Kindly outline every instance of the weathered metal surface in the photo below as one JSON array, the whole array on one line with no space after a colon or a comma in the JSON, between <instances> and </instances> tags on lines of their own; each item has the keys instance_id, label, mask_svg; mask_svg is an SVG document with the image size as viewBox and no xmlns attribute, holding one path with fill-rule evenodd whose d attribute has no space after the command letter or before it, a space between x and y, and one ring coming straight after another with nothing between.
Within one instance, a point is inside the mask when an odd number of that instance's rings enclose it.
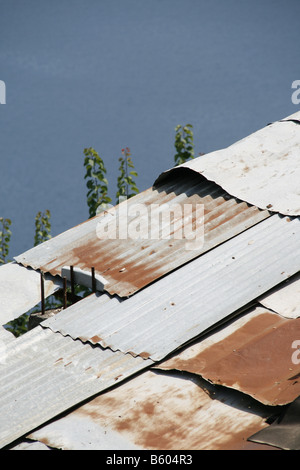
<instances>
[{"instance_id":1,"label":"weathered metal surface","mask_svg":"<svg viewBox=\"0 0 300 470\"><path fill-rule=\"evenodd\" d=\"M300 219L291 220L278 215L269 218L173 272L127 299L110 298L106 293L101 296L92 295L44 322L43 326L70 336L94 343L99 343L104 347L160 361L168 354L214 325L299 271L300 261Z\"/></svg>"},{"instance_id":2,"label":"weathered metal surface","mask_svg":"<svg viewBox=\"0 0 300 470\"><path fill-rule=\"evenodd\" d=\"M179 168L188 168L203 175L209 180L215 182L233 196L261 208L287 215L300 215L300 162L299 158L300 148L300 125L292 121L300 121L300 111L282 121L278 121L252 134L224 149L210 153L189 161ZM173 173L173 168L160 176L156 182L161 181L166 174Z\"/></svg>"},{"instance_id":3,"label":"weathered metal surface","mask_svg":"<svg viewBox=\"0 0 300 470\"><path fill-rule=\"evenodd\" d=\"M66 450L138 450L240 450L250 447L246 440L248 436L267 426L265 420L269 415L269 409L240 394L224 389L220 390L198 378L187 374L164 374L147 371L118 387L98 396L61 419L51 423L30 434L30 438L40 441L55 448Z\"/></svg>"},{"instance_id":4,"label":"weathered metal surface","mask_svg":"<svg viewBox=\"0 0 300 470\"><path fill-rule=\"evenodd\" d=\"M139 357L134 358L130 355L125 355L119 352L114 353L109 350L103 350L100 346L95 347L52 332L38 327L28 332L5 345L5 355L0 362L0 448L4 447L37 427L84 400L118 383L153 363Z\"/></svg>"},{"instance_id":5,"label":"weathered metal surface","mask_svg":"<svg viewBox=\"0 0 300 470\"><path fill-rule=\"evenodd\" d=\"M207 181L202 177L188 170L181 170L161 185L147 190L90 220L61 234L15 258L18 263L59 276L63 267L73 266L89 272L93 266L96 273L103 277L104 290L111 294L117 294L121 297L127 297L159 278L214 247L270 216L269 211L262 211L241 201L229 197L227 193L215 184ZM204 221L199 216L201 206L204 210ZM163 212L161 224L158 217ZM188 236L195 237L194 243Z\"/></svg>"},{"instance_id":6,"label":"weathered metal surface","mask_svg":"<svg viewBox=\"0 0 300 470\"><path fill-rule=\"evenodd\" d=\"M266 307L276 312L285 317L290 318L296 318L300 317L300 272L294 276L277 287L268 292L258 299L261 304Z\"/></svg>"},{"instance_id":7,"label":"weathered metal surface","mask_svg":"<svg viewBox=\"0 0 300 470\"><path fill-rule=\"evenodd\" d=\"M258 308L216 333L211 335L206 339L188 348L182 353L157 367L164 369L176 369L198 374L213 383L236 389L250 395L264 404L273 406L278 405L284 405L291 402L300 395L300 354L297 349L300 345L300 339L297 344L294 341L300 338L300 319L286 319L263 308Z\"/></svg>"},{"instance_id":8,"label":"weathered metal surface","mask_svg":"<svg viewBox=\"0 0 300 470\"><path fill-rule=\"evenodd\" d=\"M21 266L14 262L0 266L0 324L3 325L27 312L41 301L40 274L32 269ZM47 274L45 277L44 288L46 297L61 289L62 285L61 279Z\"/></svg>"}]
</instances>

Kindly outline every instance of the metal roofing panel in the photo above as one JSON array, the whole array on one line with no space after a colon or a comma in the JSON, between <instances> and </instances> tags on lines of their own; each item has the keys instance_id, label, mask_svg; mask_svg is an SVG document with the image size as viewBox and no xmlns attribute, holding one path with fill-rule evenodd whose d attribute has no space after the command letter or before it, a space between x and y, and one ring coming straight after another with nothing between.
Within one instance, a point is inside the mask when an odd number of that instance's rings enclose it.
<instances>
[{"instance_id":1,"label":"metal roofing panel","mask_svg":"<svg viewBox=\"0 0 300 470\"><path fill-rule=\"evenodd\" d=\"M259 431L248 439L254 442L261 443L277 447L284 450L300 450L300 397L297 397L297 399L282 411L275 421L273 421L271 425Z\"/></svg>"},{"instance_id":2,"label":"metal roofing panel","mask_svg":"<svg viewBox=\"0 0 300 470\"><path fill-rule=\"evenodd\" d=\"M9 450L20 451L26 451L31 450L29 451L36 450L41 451L45 450L48 451L51 449L44 444L39 442L30 442L26 441L18 444Z\"/></svg>"},{"instance_id":3,"label":"metal roofing panel","mask_svg":"<svg viewBox=\"0 0 300 470\"><path fill-rule=\"evenodd\" d=\"M286 319L277 314L263 308L257 308L224 328L217 333L213 334L157 367L164 369L171 369L182 370L198 374L204 378L216 384L236 389L250 395L264 404L269 405L284 405L293 401L300 395L300 364L298 347L300 346L300 340L296 345L295 340L300 337L300 319Z\"/></svg>"},{"instance_id":4,"label":"metal roofing panel","mask_svg":"<svg viewBox=\"0 0 300 470\"><path fill-rule=\"evenodd\" d=\"M3 325L27 312L41 301L41 291L40 274L32 269L21 266L14 262L0 266L0 271L0 324ZM45 277L44 287L45 293L45 298L62 288L62 279L47 274Z\"/></svg>"},{"instance_id":5,"label":"metal roofing panel","mask_svg":"<svg viewBox=\"0 0 300 470\"><path fill-rule=\"evenodd\" d=\"M217 185L188 170L179 170L159 187L149 189L99 215L16 257L18 263L59 276L63 267L73 266L91 272L91 268L95 267L95 272L103 278L104 290L112 294L116 293L122 297L127 297L176 268L270 216L269 211L263 211L231 197Z\"/></svg>"},{"instance_id":6,"label":"metal roofing panel","mask_svg":"<svg viewBox=\"0 0 300 470\"><path fill-rule=\"evenodd\" d=\"M152 362L120 353L114 353L109 350L103 350L100 346L95 347L52 332L39 326L6 344L6 351L5 360L0 361L0 447L4 447L48 420L67 410L71 407L121 381L142 369L152 364Z\"/></svg>"},{"instance_id":7,"label":"metal roofing panel","mask_svg":"<svg viewBox=\"0 0 300 470\"><path fill-rule=\"evenodd\" d=\"M32 433L28 437L45 443L53 447L65 450L125 450L130 449L153 450L226 450L247 448L247 437L253 433L266 427L265 419L269 416L269 410L248 397L223 389L217 389L212 385L188 374L165 374L147 371L127 382L95 398L66 416L47 425Z\"/></svg>"},{"instance_id":8,"label":"metal roofing panel","mask_svg":"<svg viewBox=\"0 0 300 470\"><path fill-rule=\"evenodd\" d=\"M258 207L287 215L300 215L300 191L299 187L300 175L299 155L300 151L300 111L281 121L277 121L224 149L210 153L189 161L179 167L188 168L202 174L210 181L214 181L232 195ZM158 177L157 182L173 171L172 169Z\"/></svg>"},{"instance_id":9,"label":"metal roofing panel","mask_svg":"<svg viewBox=\"0 0 300 470\"><path fill-rule=\"evenodd\" d=\"M258 300L262 305L276 312L285 317L290 318L295 318L300 317L300 273L298 273L294 276L293 276L288 280L273 289L262 296Z\"/></svg>"},{"instance_id":10,"label":"metal roofing panel","mask_svg":"<svg viewBox=\"0 0 300 470\"><path fill-rule=\"evenodd\" d=\"M73 337L99 344L105 347L159 360L247 304L300 270L300 220L296 218L292 220L278 215L269 218L173 272L127 299L122 301L116 298L110 299L107 294L90 296L43 322L43 326Z\"/></svg>"}]
</instances>

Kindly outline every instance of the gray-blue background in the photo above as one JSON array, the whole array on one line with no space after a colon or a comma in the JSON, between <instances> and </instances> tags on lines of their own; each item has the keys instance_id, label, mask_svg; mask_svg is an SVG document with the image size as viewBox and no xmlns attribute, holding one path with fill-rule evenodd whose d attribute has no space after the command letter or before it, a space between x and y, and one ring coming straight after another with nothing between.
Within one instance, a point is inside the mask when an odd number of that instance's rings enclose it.
<instances>
[{"instance_id":1,"label":"gray-blue background","mask_svg":"<svg viewBox=\"0 0 300 470\"><path fill-rule=\"evenodd\" d=\"M34 218L38 210L51 210L52 236L88 219L83 161L83 148L92 146L99 152L106 164L111 195L114 199L121 148L129 146L139 175L137 181L140 191L148 188L159 174L173 165L174 147L174 129L177 124L191 123L194 128L195 153L212 151L229 145L271 122L300 110L291 100L293 80L299 79L300 0L46 0L0 0L0 79L6 82L6 105L0 105L0 161L1 165L0 196L0 216L12 218L11 258L33 246Z\"/></svg>"}]
</instances>

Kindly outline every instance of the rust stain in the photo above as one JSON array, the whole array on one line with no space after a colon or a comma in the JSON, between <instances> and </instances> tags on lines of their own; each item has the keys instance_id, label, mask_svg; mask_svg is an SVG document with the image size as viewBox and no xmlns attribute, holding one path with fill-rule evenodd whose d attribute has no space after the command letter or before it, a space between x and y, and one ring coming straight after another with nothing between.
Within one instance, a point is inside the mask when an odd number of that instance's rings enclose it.
<instances>
[{"instance_id":1,"label":"rust stain","mask_svg":"<svg viewBox=\"0 0 300 470\"><path fill-rule=\"evenodd\" d=\"M144 352L139 353L139 356L143 358L143 359L147 359L149 358L151 354L147 352L146 352L142 351Z\"/></svg>"},{"instance_id":2,"label":"rust stain","mask_svg":"<svg viewBox=\"0 0 300 470\"><path fill-rule=\"evenodd\" d=\"M131 442L140 448L149 450L216 449L227 449L242 448L245 444L247 437L267 426L262 417L253 415L247 425L243 423L243 413L239 410L225 406L220 408L216 400L212 400L205 391L191 381L183 391L181 381L173 383L172 378L165 376L163 385L156 384L157 377L153 377L154 373L149 372L125 384L121 387L99 396L87 404L79 408L75 413L87 417L100 425L118 432Z\"/></svg>"},{"instance_id":3,"label":"rust stain","mask_svg":"<svg viewBox=\"0 0 300 470\"><path fill-rule=\"evenodd\" d=\"M102 338L97 335L94 336L90 338L91 342L96 343L98 343L102 341Z\"/></svg>"},{"instance_id":4,"label":"rust stain","mask_svg":"<svg viewBox=\"0 0 300 470\"><path fill-rule=\"evenodd\" d=\"M270 313L265 313L255 317L228 336L187 359L174 358L159 366L164 369L176 369L198 374L204 378L214 383L237 389L248 394L267 405L283 405L291 402L300 395L300 381L296 380L300 375L300 365L293 364L292 359L293 350L291 345L296 338L300 338L300 319L286 319L276 314Z\"/></svg>"},{"instance_id":5,"label":"rust stain","mask_svg":"<svg viewBox=\"0 0 300 470\"><path fill-rule=\"evenodd\" d=\"M123 374L118 374L120 375L116 376L114 380L117 381L121 376L122 378Z\"/></svg>"}]
</instances>

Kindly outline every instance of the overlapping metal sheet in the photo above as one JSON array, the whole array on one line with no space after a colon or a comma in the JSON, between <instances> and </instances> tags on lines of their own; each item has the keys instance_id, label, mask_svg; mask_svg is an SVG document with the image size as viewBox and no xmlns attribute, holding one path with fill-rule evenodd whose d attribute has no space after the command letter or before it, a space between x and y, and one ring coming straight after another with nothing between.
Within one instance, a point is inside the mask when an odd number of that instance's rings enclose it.
<instances>
[{"instance_id":1,"label":"overlapping metal sheet","mask_svg":"<svg viewBox=\"0 0 300 470\"><path fill-rule=\"evenodd\" d=\"M269 218L173 272L122 302L116 298L112 299L106 294L99 296L94 294L43 322L43 326L70 336L101 345L112 349L157 360L161 360L168 354L211 327L299 271L300 257L300 220L274 215Z\"/></svg>"},{"instance_id":2,"label":"overlapping metal sheet","mask_svg":"<svg viewBox=\"0 0 300 470\"><path fill-rule=\"evenodd\" d=\"M32 451L34 450L41 451L45 451L43 450L49 451L50 449L48 446L42 443L37 441L35 442L31 442L27 440L17 444L9 450L24 451L28 451L28 450Z\"/></svg>"},{"instance_id":3,"label":"overlapping metal sheet","mask_svg":"<svg viewBox=\"0 0 300 470\"><path fill-rule=\"evenodd\" d=\"M265 420L271 413L266 407L289 403L299 392L299 345L294 343L299 327L299 318L287 319L263 308L246 315L164 363L156 366L156 372L147 372L129 382L123 381L168 356L218 325L225 323L252 301L268 302L284 311L270 289L292 287L286 295L294 292L300 263L300 219L294 216L300 215L299 170L299 127L297 118L275 123L223 151L213 153L166 172L153 187L111 210L72 229L16 258L17 263L61 277L61 268L71 266L85 270L94 267L103 281L104 293L93 294L56 315L20 338L1 342L0 369L0 448L31 432L30 437L58 447L73 447L66 442L69 438L79 445L76 430L80 426L83 447L160 449L245 448L245 438L268 425ZM183 211L173 217L173 238L154 238L149 235L148 212L139 217L141 238L106 237L117 227L132 223L136 227L136 204L141 207L164 206L171 212L175 207L204 205L205 244L193 250L187 249L185 238L176 237L180 220L192 230L200 218L195 211L186 218ZM121 382L122 386L111 390L67 416L66 420L54 422L35 433L33 429L90 397ZM195 375L180 377L166 376L175 368ZM288 306L290 318L295 316L296 297ZM86 439L91 428L101 443ZM220 388L204 381L202 377L224 387ZM170 219L159 228L170 228ZM287 279L291 284L281 285Z\"/></svg>"},{"instance_id":4,"label":"overlapping metal sheet","mask_svg":"<svg viewBox=\"0 0 300 470\"><path fill-rule=\"evenodd\" d=\"M1 353L3 352L3 348L6 343L13 340L15 337L12 333L5 329L4 327L0 326L0 361L1 359Z\"/></svg>"},{"instance_id":5,"label":"overlapping metal sheet","mask_svg":"<svg viewBox=\"0 0 300 470\"><path fill-rule=\"evenodd\" d=\"M270 406L285 405L295 400L300 394L300 363L298 347L300 346L300 341L294 343L300 336L300 319L286 319L262 307L259 307L227 326L217 333L211 335L206 339L191 346L181 353L157 367L167 370L176 369L198 374L213 383L242 391L263 403Z\"/></svg>"},{"instance_id":6,"label":"overlapping metal sheet","mask_svg":"<svg viewBox=\"0 0 300 470\"><path fill-rule=\"evenodd\" d=\"M27 312L41 301L41 287L40 274L31 268L26 268L14 262L0 266L0 325L3 325ZM44 291L45 298L62 288L62 280L58 277L54 277L49 274L45 274Z\"/></svg>"},{"instance_id":7,"label":"overlapping metal sheet","mask_svg":"<svg viewBox=\"0 0 300 470\"><path fill-rule=\"evenodd\" d=\"M152 364L152 361L125 355L119 352L114 353L109 350L103 350L100 346L95 347L52 332L38 327L6 344L1 354L0 367L0 447L2 448L27 433L61 413L84 400L116 384Z\"/></svg>"},{"instance_id":8,"label":"overlapping metal sheet","mask_svg":"<svg viewBox=\"0 0 300 470\"><path fill-rule=\"evenodd\" d=\"M233 196L261 208L287 215L300 216L300 167L299 163L300 145L300 111L293 115L269 125L224 149L212 152L183 164L180 168L188 168L203 175L210 181L214 181ZM158 178L157 183L162 180L165 175L174 172L172 168Z\"/></svg>"},{"instance_id":9,"label":"overlapping metal sheet","mask_svg":"<svg viewBox=\"0 0 300 470\"><path fill-rule=\"evenodd\" d=\"M282 284L274 288L270 291L265 294L258 299L261 304L266 307L272 310L285 317L290 318L296 318L300 317L300 273L298 273L294 276L293 276Z\"/></svg>"},{"instance_id":10,"label":"overlapping metal sheet","mask_svg":"<svg viewBox=\"0 0 300 470\"><path fill-rule=\"evenodd\" d=\"M147 190L111 209L106 213L98 216L30 250L15 258L18 263L60 276L63 267L73 266L90 272L92 266L97 274L103 277L104 290L111 294L117 294L121 297L127 297L154 281L182 265L270 216L268 210L262 211L230 196L217 185L188 170L180 170L161 185ZM201 217L203 206L204 218Z\"/></svg>"},{"instance_id":11,"label":"overlapping metal sheet","mask_svg":"<svg viewBox=\"0 0 300 470\"><path fill-rule=\"evenodd\" d=\"M225 389L217 389L212 385L188 374L163 374L151 371L147 371L127 382L95 398L64 417L49 424L30 434L29 438L63 450L174 450L238 450L256 447L247 442L247 437L253 433L265 428L269 410L253 400L238 393L230 393Z\"/></svg>"}]
</instances>

